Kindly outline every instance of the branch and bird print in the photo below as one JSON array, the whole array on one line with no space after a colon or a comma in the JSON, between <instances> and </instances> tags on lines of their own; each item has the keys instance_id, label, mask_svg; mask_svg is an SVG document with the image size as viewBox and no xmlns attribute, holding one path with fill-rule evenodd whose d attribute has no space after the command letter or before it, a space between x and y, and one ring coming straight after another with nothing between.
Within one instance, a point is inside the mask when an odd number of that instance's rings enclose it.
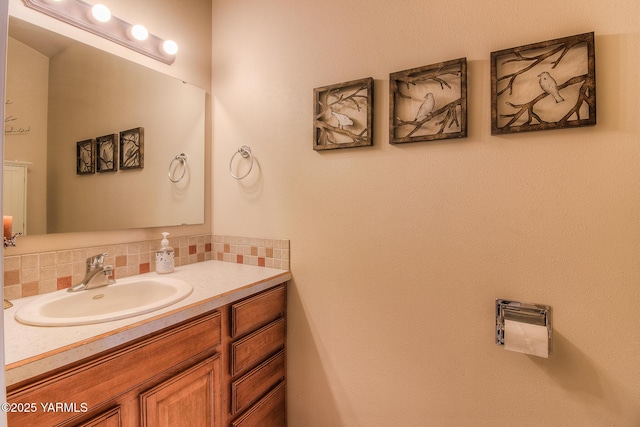
<instances>
[{"instance_id":1,"label":"branch and bird print","mask_svg":"<svg viewBox=\"0 0 640 427\"><path fill-rule=\"evenodd\" d=\"M563 39L555 40L499 52L492 53L495 81L494 96L494 131L506 132L513 131L549 129L568 125L591 124L595 124L595 82L591 67L589 41L593 34L584 34Z\"/></svg>"},{"instance_id":2,"label":"branch and bird print","mask_svg":"<svg viewBox=\"0 0 640 427\"><path fill-rule=\"evenodd\" d=\"M390 79L392 102L392 119L390 133L392 143L397 143L458 137L466 136L466 57L458 60L413 69L391 74Z\"/></svg>"},{"instance_id":3,"label":"branch and bird print","mask_svg":"<svg viewBox=\"0 0 640 427\"><path fill-rule=\"evenodd\" d=\"M316 111L314 116L315 136L314 147L319 148L358 146L371 144L370 120L372 78L356 81L314 90L315 94Z\"/></svg>"}]
</instances>

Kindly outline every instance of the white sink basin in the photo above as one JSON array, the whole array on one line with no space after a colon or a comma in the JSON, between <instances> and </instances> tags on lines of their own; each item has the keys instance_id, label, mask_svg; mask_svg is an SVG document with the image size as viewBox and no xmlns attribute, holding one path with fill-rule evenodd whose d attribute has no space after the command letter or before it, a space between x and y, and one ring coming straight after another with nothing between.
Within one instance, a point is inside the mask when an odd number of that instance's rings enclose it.
<instances>
[{"instance_id":1,"label":"white sink basin","mask_svg":"<svg viewBox=\"0 0 640 427\"><path fill-rule=\"evenodd\" d=\"M31 301L17 310L15 316L18 321L26 324L38 326L58 326L81 325L105 322L134 316L154 311L171 305L189 296L194 288L188 283L181 280L165 277L149 278L130 278L118 279L115 284L103 287L75 292L67 292L66 289L43 295Z\"/></svg>"}]
</instances>

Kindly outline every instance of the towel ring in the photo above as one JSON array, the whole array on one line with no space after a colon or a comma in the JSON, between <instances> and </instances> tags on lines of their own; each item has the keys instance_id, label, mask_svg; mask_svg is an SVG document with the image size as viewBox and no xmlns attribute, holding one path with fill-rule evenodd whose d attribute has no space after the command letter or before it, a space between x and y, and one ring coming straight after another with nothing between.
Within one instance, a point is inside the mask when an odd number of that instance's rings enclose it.
<instances>
[{"instance_id":1,"label":"towel ring","mask_svg":"<svg viewBox=\"0 0 640 427\"><path fill-rule=\"evenodd\" d=\"M168 176L171 182L176 183L180 182L183 179L187 169L187 157L185 153L180 154L175 156L170 163L168 170ZM177 179L172 172L172 167L176 161L182 162L183 168L182 173Z\"/></svg>"},{"instance_id":2,"label":"towel ring","mask_svg":"<svg viewBox=\"0 0 640 427\"><path fill-rule=\"evenodd\" d=\"M252 169L254 164L254 159L250 147L244 145L237 150L232 157L229 164L229 171L231 176L237 180L240 180L248 176ZM251 158L251 163L249 169L244 175L240 176L235 175L232 170L232 165L234 158L239 154L244 158Z\"/></svg>"}]
</instances>

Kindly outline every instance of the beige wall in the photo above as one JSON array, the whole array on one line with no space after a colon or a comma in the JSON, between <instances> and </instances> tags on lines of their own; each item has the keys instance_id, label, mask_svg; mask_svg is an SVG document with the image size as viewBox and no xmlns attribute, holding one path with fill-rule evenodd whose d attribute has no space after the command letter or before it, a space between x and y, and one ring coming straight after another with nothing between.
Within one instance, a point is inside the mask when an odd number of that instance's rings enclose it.
<instances>
[{"instance_id":1,"label":"beige wall","mask_svg":"<svg viewBox=\"0 0 640 427\"><path fill-rule=\"evenodd\" d=\"M288 407L290 426L610 426L640 425L639 313L640 293L640 115L637 105L640 43L637 0L622 0L610 3L593 0L518 2L480 0L459 2L356 0L299 1L213 0L213 228L215 233L290 238L293 281L290 288L288 334ZM504 136L490 136L490 51L586 32L596 33L598 122L595 127ZM469 65L469 137L462 140L395 146L388 145L388 73L465 56ZM312 150L312 88L370 76L375 78L375 147L319 153ZM548 360L508 352L494 345L494 299L505 298L553 305L555 325L555 354ZM228 161L242 144L250 144L260 168L240 183L228 176Z\"/></svg>"},{"instance_id":2,"label":"beige wall","mask_svg":"<svg viewBox=\"0 0 640 427\"><path fill-rule=\"evenodd\" d=\"M48 17L40 13L27 8L22 0L9 0L9 14L95 46L187 82L211 92L211 5L209 0L188 0L177 2L170 0L108 0L113 15L131 23L138 22L144 23L150 32L160 37L174 39L178 44L180 49L175 62L170 66L146 57L114 43ZM160 231L170 231L172 237L177 237L211 233L211 179L210 175L211 131L211 123L208 119L205 128L205 169L205 223L201 225L175 227L149 228L110 232L88 233L65 233L43 236L20 237L18 246L5 251L5 256L84 247L88 244L95 245L117 244L145 240L157 239ZM211 118L210 105L210 96L206 96L206 113Z\"/></svg>"},{"instance_id":3,"label":"beige wall","mask_svg":"<svg viewBox=\"0 0 640 427\"><path fill-rule=\"evenodd\" d=\"M5 134L4 159L10 161L29 162L27 180L27 233L38 234L46 232L46 214L47 140L47 109L49 59L35 50L12 38L8 38L8 55L14 58L20 58L20 61L8 61L7 78L6 84L7 90L7 115L15 119L5 124L17 131ZM29 131L21 133L21 129Z\"/></svg>"}]
</instances>

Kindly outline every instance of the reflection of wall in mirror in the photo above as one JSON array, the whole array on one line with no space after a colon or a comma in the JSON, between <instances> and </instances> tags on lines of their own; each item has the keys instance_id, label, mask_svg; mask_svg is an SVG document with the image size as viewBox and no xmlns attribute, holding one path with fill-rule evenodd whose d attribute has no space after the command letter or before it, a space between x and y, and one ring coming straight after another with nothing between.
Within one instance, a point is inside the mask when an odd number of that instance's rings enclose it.
<instances>
[{"instance_id":1,"label":"reflection of wall in mirror","mask_svg":"<svg viewBox=\"0 0 640 427\"><path fill-rule=\"evenodd\" d=\"M61 232L95 230L97 221L102 229L120 229L188 223L202 223L204 210L204 167L194 166L190 183L177 193L167 174L168 165L177 153L186 152L196 165L204 159L204 92L159 73L149 73L148 69L126 61L114 62L111 55L82 44L75 44L50 59L49 115L49 192L48 232ZM73 148L69 142L130 130L138 127L144 127L144 151L145 161L143 169L119 170L114 174L75 175ZM185 126L193 133L184 134Z\"/></svg>"},{"instance_id":2,"label":"reflection of wall in mirror","mask_svg":"<svg viewBox=\"0 0 640 427\"><path fill-rule=\"evenodd\" d=\"M28 122L29 132L22 132L5 134L5 148L4 159L12 161L24 161L30 163L28 170L27 213L26 221L29 225L29 234L46 234L46 221L47 129L47 116L48 76L49 62L48 58L35 50L12 38L8 38L8 49L6 97L9 102L6 113L18 118L22 126Z\"/></svg>"},{"instance_id":3,"label":"reflection of wall in mirror","mask_svg":"<svg viewBox=\"0 0 640 427\"><path fill-rule=\"evenodd\" d=\"M205 91L174 78L81 43L55 40L56 49L42 46L42 41L53 39L55 35L12 17L10 32L15 31L15 38L10 38L8 92L14 100L11 106L30 127L30 133L9 136L4 159L29 161L34 165L29 168L28 219L30 234L124 229L189 224L202 224L204 220L204 159ZM138 127L145 128L145 169L77 176L75 142L116 133ZM189 156L189 179L176 185L169 181L167 171L170 161L182 151ZM23 44L18 38L31 45L34 31L37 36L34 46L44 54Z\"/></svg>"}]
</instances>

